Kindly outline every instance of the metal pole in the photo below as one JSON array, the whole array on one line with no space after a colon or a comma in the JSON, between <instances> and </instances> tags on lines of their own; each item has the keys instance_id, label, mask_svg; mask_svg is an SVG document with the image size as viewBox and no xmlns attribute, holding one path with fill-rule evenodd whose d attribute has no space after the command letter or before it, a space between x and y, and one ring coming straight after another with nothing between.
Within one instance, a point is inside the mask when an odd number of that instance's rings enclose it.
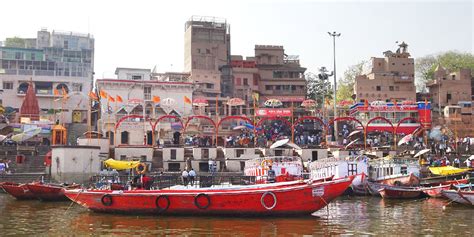
<instances>
[{"instance_id":1,"label":"metal pole","mask_svg":"<svg viewBox=\"0 0 474 237\"><path fill-rule=\"evenodd\" d=\"M328 33L332 38L333 36L333 56L334 68L333 72L334 80L334 88L333 92L334 92L333 98L334 106L333 104L334 114L334 122L333 126L334 126L333 130L334 134L333 137L333 141L336 141L337 131L337 123L336 119L337 115L337 108L336 99L337 85L336 66L336 53L335 42L335 38L340 36L341 34L334 31L333 33L329 32Z\"/></svg>"}]
</instances>

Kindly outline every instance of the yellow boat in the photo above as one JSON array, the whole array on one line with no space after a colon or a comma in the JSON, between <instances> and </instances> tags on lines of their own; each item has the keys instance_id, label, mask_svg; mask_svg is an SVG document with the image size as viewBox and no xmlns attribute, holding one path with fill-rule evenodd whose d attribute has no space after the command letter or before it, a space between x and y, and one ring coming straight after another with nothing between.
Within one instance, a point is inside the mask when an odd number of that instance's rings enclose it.
<instances>
[{"instance_id":1,"label":"yellow boat","mask_svg":"<svg viewBox=\"0 0 474 237\"><path fill-rule=\"evenodd\" d=\"M429 167L429 171L430 170L432 174L445 176L450 175L460 174L466 172L470 170L469 168L458 168L451 166L444 166L442 167Z\"/></svg>"}]
</instances>

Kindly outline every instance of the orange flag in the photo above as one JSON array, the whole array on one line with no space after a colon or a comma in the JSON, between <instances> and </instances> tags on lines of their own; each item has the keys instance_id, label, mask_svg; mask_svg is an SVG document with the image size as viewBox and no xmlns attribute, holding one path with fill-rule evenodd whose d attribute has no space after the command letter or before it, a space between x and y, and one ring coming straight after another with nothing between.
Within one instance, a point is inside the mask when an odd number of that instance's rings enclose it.
<instances>
[{"instance_id":1,"label":"orange flag","mask_svg":"<svg viewBox=\"0 0 474 237\"><path fill-rule=\"evenodd\" d=\"M56 88L55 90L54 88L53 93L55 96L59 96L59 92Z\"/></svg>"},{"instance_id":2,"label":"orange flag","mask_svg":"<svg viewBox=\"0 0 474 237\"><path fill-rule=\"evenodd\" d=\"M184 103L191 104L192 104L192 103L191 99L186 96L184 96Z\"/></svg>"},{"instance_id":3,"label":"orange flag","mask_svg":"<svg viewBox=\"0 0 474 237\"><path fill-rule=\"evenodd\" d=\"M98 101L99 99L96 94L92 91L89 92L89 97L93 100Z\"/></svg>"},{"instance_id":4,"label":"orange flag","mask_svg":"<svg viewBox=\"0 0 474 237\"><path fill-rule=\"evenodd\" d=\"M112 96L108 95L108 101L111 102L115 102L115 100Z\"/></svg>"},{"instance_id":5,"label":"orange flag","mask_svg":"<svg viewBox=\"0 0 474 237\"><path fill-rule=\"evenodd\" d=\"M364 107L367 107L365 108L369 107L369 103L367 99L365 99L364 103Z\"/></svg>"},{"instance_id":6,"label":"orange flag","mask_svg":"<svg viewBox=\"0 0 474 237\"><path fill-rule=\"evenodd\" d=\"M395 99L392 100L394 107L395 108L397 108L397 100Z\"/></svg>"},{"instance_id":7,"label":"orange flag","mask_svg":"<svg viewBox=\"0 0 474 237\"><path fill-rule=\"evenodd\" d=\"M101 98L107 98L107 94L104 90L100 90L100 92L99 93Z\"/></svg>"},{"instance_id":8,"label":"orange flag","mask_svg":"<svg viewBox=\"0 0 474 237\"><path fill-rule=\"evenodd\" d=\"M161 99L159 96L153 96L152 101L155 103L160 103Z\"/></svg>"},{"instance_id":9,"label":"orange flag","mask_svg":"<svg viewBox=\"0 0 474 237\"><path fill-rule=\"evenodd\" d=\"M117 95L116 97L116 101L119 102L123 102L123 100L121 96Z\"/></svg>"}]
</instances>

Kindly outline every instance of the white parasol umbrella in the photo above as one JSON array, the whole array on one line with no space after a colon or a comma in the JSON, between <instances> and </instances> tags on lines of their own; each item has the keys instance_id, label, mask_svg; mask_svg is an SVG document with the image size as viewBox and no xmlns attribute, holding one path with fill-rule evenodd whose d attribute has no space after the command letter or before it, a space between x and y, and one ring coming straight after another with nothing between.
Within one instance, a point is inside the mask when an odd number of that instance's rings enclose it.
<instances>
[{"instance_id":1,"label":"white parasol umbrella","mask_svg":"<svg viewBox=\"0 0 474 237\"><path fill-rule=\"evenodd\" d=\"M40 133L41 133L41 128L37 127L38 128L33 128L26 131L22 133L18 134L15 135L11 137L12 140L18 142L24 141L29 139Z\"/></svg>"},{"instance_id":2,"label":"white parasol umbrella","mask_svg":"<svg viewBox=\"0 0 474 237\"><path fill-rule=\"evenodd\" d=\"M424 149L420 151L416 154L415 154L414 158L416 158L430 151L430 149Z\"/></svg>"},{"instance_id":3,"label":"white parasol umbrella","mask_svg":"<svg viewBox=\"0 0 474 237\"><path fill-rule=\"evenodd\" d=\"M288 142L286 145L293 148L297 150L301 150L303 149L296 144L292 142Z\"/></svg>"},{"instance_id":4,"label":"white parasol umbrella","mask_svg":"<svg viewBox=\"0 0 474 237\"><path fill-rule=\"evenodd\" d=\"M399 140L398 145L398 146L402 146L400 145L407 143L413 139L413 134L409 134L405 136Z\"/></svg>"},{"instance_id":5,"label":"white parasol umbrella","mask_svg":"<svg viewBox=\"0 0 474 237\"><path fill-rule=\"evenodd\" d=\"M0 135L0 142L1 142L7 138L8 137L4 135Z\"/></svg>"},{"instance_id":6,"label":"white parasol umbrella","mask_svg":"<svg viewBox=\"0 0 474 237\"><path fill-rule=\"evenodd\" d=\"M244 129L247 127L245 126L241 125L239 126L235 126L233 129L233 130L237 130Z\"/></svg>"},{"instance_id":7,"label":"white parasol umbrella","mask_svg":"<svg viewBox=\"0 0 474 237\"><path fill-rule=\"evenodd\" d=\"M288 143L289 141L289 139L281 139L283 140L279 140L274 143L270 146L270 149L274 149L284 145Z\"/></svg>"},{"instance_id":8,"label":"white parasol umbrella","mask_svg":"<svg viewBox=\"0 0 474 237\"><path fill-rule=\"evenodd\" d=\"M351 146L357 142L358 140L359 142L359 138L358 138L354 140L349 143L345 146L345 149L349 148Z\"/></svg>"},{"instance_id":9,"label":"white parasol umbrella","mask_svg":"<svg viewBox=\"0 0 474 237\"><path fill-rule=\"evenodd\" d=\"M355 130L351 132L348 136L349 137L353 136L354 135L358 134L362 132L361 130Z\"/></svg>"}]
</instances>

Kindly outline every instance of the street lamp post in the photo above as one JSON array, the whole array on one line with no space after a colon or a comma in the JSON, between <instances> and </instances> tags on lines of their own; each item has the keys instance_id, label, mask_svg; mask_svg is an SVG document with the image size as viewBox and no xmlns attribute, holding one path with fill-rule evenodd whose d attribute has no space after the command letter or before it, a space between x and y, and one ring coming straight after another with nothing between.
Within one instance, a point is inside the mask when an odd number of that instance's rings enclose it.
<instances>
[{"instance_id":1,"label":"street lamp post","mask_svg":"<svg viewBox=\"0 0 474 237\"><path fill-rule=\"evenodd\" d=\"M333 123L334 128L333 129L334 133L333 137L333 141L336 141L337 129L337 124L336 120L337 114L336 93L337 87L336 66L336 56L335 43L336 37L342 36L341 35L341 33L338 33L334 31L333 33L329 32L328 31L329 36L333 38L333 54L334 66L333 70L334 82L334 96L333 94L334 102L334 125Z\"/></svg>"},{"instance_id":2,"label":"street lamp post","mask_svg":"<svg viewBox=\"0 0 474 237\"><path fill-rule=\"evenodd\" d=\"M326 79L327 81L329 77L333 75L333 73L332 71L329 75L326 67L322 67L319 69L320 73L318 75L319 79L322 80L323 84L323 90L322 101L322 105L321 110L322 108L323 118L324 116L325 99L327 91L326 90Z\"/></svg>"}]
</instances>

